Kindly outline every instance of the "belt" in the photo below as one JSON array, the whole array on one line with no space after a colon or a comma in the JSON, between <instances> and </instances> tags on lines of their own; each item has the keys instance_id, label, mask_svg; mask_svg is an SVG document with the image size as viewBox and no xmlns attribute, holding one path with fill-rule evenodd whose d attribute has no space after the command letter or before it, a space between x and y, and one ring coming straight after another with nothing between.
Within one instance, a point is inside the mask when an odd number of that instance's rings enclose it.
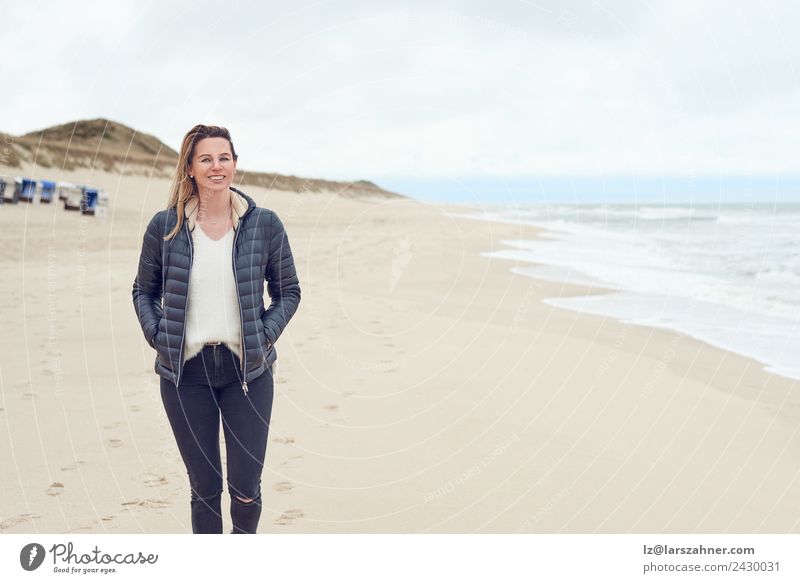
<instances>
[{"instance_id":1,"label":"belt","mask_svg":"<svg viewBox=\"0 0 800 583\"><path fill-rule=\"evenodd\" d=\"M203 345L208 346L217 346L222 344L222 342L221 341L218 341L214 342L207 342Z\"/></svg>"}]
</instances>

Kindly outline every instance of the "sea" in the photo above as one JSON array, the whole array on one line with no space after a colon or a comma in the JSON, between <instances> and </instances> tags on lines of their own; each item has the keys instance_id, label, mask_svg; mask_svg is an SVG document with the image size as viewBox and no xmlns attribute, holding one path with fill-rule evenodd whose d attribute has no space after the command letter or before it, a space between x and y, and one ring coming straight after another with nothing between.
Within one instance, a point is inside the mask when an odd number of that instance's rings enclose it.
<instances>
[{"instance_id":1,"label":"sea","mask_svg":"<svg viewBox=\"0 0 800 583\"><path fill-rule=\"evenodd\" d=\"M607 288L608 294L546 299L546 303L561 308L610 317L628 323L673 330L758 361L771 373L800 381L800 204L784 204L680 205L603 204L593 205L524 205L484 207L469 218L529 225L544 229L541 238L500 241L505 248L485 255L530 264L512 269L521 276Z\"/></svg>"}]
</instances>

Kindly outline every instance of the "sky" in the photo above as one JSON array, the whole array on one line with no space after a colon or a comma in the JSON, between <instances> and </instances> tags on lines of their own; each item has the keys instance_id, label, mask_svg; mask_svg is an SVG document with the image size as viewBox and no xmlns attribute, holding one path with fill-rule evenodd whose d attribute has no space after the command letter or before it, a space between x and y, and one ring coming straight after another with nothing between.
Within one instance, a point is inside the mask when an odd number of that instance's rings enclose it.
<instances>
[{"instance_id":1,"label":"sky","mask_svg":"<svg viewBox=\"0 0 800 583\"><path fill-rule=\"evenodd\" d=\"M574 197L576 183L589 198L627 191L644 196L669 183L657 196L680 196L686 183L709 185L706 196L719 196L720 184L781 184L781 196L800 195L800 69L800 5L790 0L669 0L575 0L276 1L177 2L133 1L1 2L4 53L0 71L9 84L0 95L0 130L16 135L73 120L105 117L156 136L176 150L185 132L196 123L223 125L231 130L242 168L340 180L368 179L392 189L428 199L510 198L546 196L551 184ZM641 193L636 184L657 185Z\"/></svg>"}]
</instances>

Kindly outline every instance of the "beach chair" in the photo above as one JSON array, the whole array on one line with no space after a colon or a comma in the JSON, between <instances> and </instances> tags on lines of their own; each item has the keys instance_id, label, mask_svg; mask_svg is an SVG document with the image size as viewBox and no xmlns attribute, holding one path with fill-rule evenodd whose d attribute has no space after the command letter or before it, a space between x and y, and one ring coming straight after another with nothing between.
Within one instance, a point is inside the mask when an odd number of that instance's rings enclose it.
<instances>
[{"instance_id":1,"label":"beach chair","mask_svg":"<svg viewBox=\"0 0 800 583\"><path fill-rule=\"evenodd\" d=\"M97 205L95 211L95 216L104 218L107 216L109 204L109 197L107 193L102 189L98 189Z\"/></svg>"},{"instance_id":2,"label":"beach chair","mask_svg":"<svg viewBox=\"0 0 800 583\"><path fill-rule=\"evenodd\" d=\"M77 188L74 184L67 182L59 182L57 188L58 196L58 200L62 201L66 200L70 192L75 190Z\"/></svg>"},{"instance_id":3,"label":"beach chair","mask_svg":"<svg viewBox=\"0 0 800 583\"><path fill-rule=\"evenodd\" d=\"M18 183L21 183L21 178L14 178L14 185L13 189L10 184L7 185L4 191L3 198L3 202L6 203L16 204L18 202L19 190Z\"/></svg>"},{"instance_id":4,"label":"beach chair","mask_svg":"<svg viewBox=\"0 0 800 583\"><path fill-rule=\"evenodd\" d=\"M39 199L40 203L50 204L52 201L55 193L56 187L56 183L51 181L43 180L39 182L40 186L40 190Z\"/></svg>"},{"instance_id":5,"label":"beach chair","mask_svg":"<svg viewBox=\"0 0 800 583\"><path fill-rule=\"evenodd\" d=\"M15 179L15 193L18 201L33 203L36 193L37 184L35 180L24 178Z\"/></svg>"},{"instance_id":6,"label":"beach chair","mask_svg":"<svg viewBox=\"0 0 800 583\"><path fill-rule=\"evenodd\" d=\"M94 215L96 210L98 199L98 190L94 188L84 187L80 205L81 213L87 215Z\"/></svg>"},{"instance_id":7,"label":"beach chair","mask_svg":"<svg viewBox=\"0 0 800 583\"><path fill-rule=\"evenodd\" d=\"M59 196L64 202L64 210L71 211L77 211L81 210L81 203L83 196L83 187L68 183L62 183L59 188Z\"/></svg>"}]
</instances>

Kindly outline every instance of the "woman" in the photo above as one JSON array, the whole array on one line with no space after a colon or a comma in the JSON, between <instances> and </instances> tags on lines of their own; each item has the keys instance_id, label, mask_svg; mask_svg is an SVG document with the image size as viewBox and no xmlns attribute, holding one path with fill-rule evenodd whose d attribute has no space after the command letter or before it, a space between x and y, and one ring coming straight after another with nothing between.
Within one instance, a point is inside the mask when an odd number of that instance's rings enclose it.
<instances>
[{"instance_id":1,"label":"woman","mask_svg":"<svg viewBox=\"0 0 800 583\"><path fill-rule=\"evenodd\" d=\"M291 251L282 222L273 211L258 207L250 197L231 186L238 160L229 132L223 127L196 125L183 139L168 208L157 213L147 225L133 289L133 303L146 340L156 351L155 371L160 377L162 400L188 474L191 490L191 516L193 533L222 533L221 498L223 488L219 441L220 415L223 423L227 455L227 480L234 533L255 533L261 513L261 476L265 455L273 396L273 366L277 356L274 344L299 306L300 288ZM267 310L263 305L264 281L271 300Z\"/></svg>"}]
</instances>

